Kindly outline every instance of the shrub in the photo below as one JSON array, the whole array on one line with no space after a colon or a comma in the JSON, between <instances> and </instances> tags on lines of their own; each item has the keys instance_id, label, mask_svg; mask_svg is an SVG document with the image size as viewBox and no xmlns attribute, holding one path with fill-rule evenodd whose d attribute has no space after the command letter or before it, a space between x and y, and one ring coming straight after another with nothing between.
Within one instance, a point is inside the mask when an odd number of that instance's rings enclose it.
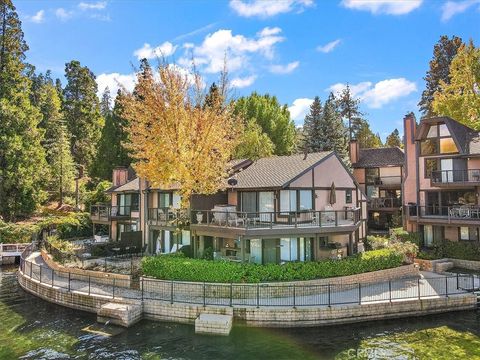
<instances>
[{"instance_id":1,"label":"shrub","mask_svg":"<svg viewBox=\"0 0 480 360\"><path fill-rule=\"evenodd\" d=\"M373 250L385 248L387 247L389 241L387 238L378 236L372 236L370 235L366 237L365 245L366 245L367 250Z\"/></svg>"},{"instance_id":2,"label":"shrub","mask_svg":"<svg viewBox=\"0 0 480 360\"><path fill-rule=\"evenodd\" d=\"M142 269L144 275L167 280L192 281L198 282L245 283L280 281L307 280L350 275L396 267L402 265L402 256L389 248L361 253L341 260L326 260L315 262L293 262L282 265L276 264L259 265L250 263L242 264L225 261L215 261L200 259L189 259L179 253L174 255L159 255L142 259Z\"/></svg>"},{"instance_id":3,"label":"shrub","mask_svg":"<svg viewBox=\"0 0 480 360\"><path fill-rule=\"evenodd\" d=\"M407 231L400 227L401 228L397 228L391 229L391 234L390 238L397 241L401 241L405 242L407 241L415 244L420 247L420 236L418 232L412 233L407 232Z\"/></svg>"},{"instance_id":4,"label":"shrub","mask_svg":"<svg viewBox=\"0 0 480 360\"><path fill-rule=\"evenodd\" d=\"M465 260L469 260L480 261L480 247L475 243L456 241L452 241L446 240L441 244L437 245L434 249L434 252L437 257L444 258L442 257L461 259Z\"/></svg>"},{"instance_id":5,"label":"shrub","mask_svg":"<svg viewBox=\"0 0 480 360\"><path fill-rule=\"evenodd\" d=\"M416 239L410 234L402 229L394 229L390 238L388 239L384 237L374 236L367 236L366 243L367 249L375 250L376 249L390 249L401 255L403 257L403 261L407 263L412 263L414 259L417 254L419 249L418 245L412 241Z\"/></svg>"}]
</instances>

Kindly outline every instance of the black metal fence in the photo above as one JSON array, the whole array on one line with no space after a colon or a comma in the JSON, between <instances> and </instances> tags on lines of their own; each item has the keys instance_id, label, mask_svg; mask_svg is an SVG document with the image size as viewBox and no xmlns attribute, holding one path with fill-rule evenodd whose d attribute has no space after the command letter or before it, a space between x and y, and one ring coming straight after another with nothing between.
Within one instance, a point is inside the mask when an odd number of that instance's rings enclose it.
<instances>
[{"instance_id":1,"label":"black metal fence","mask_svg":"<svg viewBox=\"0 0 480 360\"><path fill-rule=\"evenodd\" d=\"M290 284L239 284L201 283L159 280L148 278L140 278L138 283L126 283L119 279L106 277L102 278L54 270L44 265L34 263L26 259L32 250L29 246L21 256L20 269L23 274L45 285L91 295L99 295L114 298L166 301L172 303L183 303L207 306L232 306L276 307L331 306L337 305L377 303L445 297L453 296L479 290L480 276L471 274L460 274L423 279L419 278L398 279L370 284L353 283L316 285Z\"/></svg>"}]
</instances>

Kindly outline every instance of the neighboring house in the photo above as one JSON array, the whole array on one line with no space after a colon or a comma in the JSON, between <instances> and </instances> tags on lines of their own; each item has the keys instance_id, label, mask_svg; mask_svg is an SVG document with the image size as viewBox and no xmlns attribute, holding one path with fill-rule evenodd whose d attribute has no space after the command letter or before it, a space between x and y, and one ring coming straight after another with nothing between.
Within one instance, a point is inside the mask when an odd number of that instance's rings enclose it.
<instances>
[{"instance_id":1,"label":"neighboring house","mask_svg":"<svg viewBox=\"0 0 480 360\"><path fill-rule=\"evenodd\" d=\"M190 201L190 210L182 210L178 186L173 185L166 189L156 189L137 177L130 180L122 168L114 170L114 186L109 190L112 194L112 203L107 212L107 216L100 219L98 206L92 207L92 221L110 225L110 239L117 240L129 233L141 234L147 251L152 254L174 252L183 246L190 245L195 257L202 257L212 253L215 258L262 263L278 263L286 261L306 261L350 255L362 250L366 231L366 197L353 177L335 153L330 152L264 158L253 162L249 160L239 160L229 163L230 178L226 180L225 189L213 195L193 195Z\"/></svg>"},{"instance_id":2,"label":"neighboring house","mask_svg":"<svg viewBox=\"0 0 480 360\"><path fill-rule=\"evenodd\" d=\"M225 198L208 210L193 207L190 227L195 256L202 257L208 248L212 250L215 258L223 258L235 261L245 261L257 263L279 263L289 261L305 261L350 255L364 248L362 241L365 237L366 199L358 184L338 157L334 152L323 152L304 155L278 156L259 159L229 179Z\"/></svg>"},{"instance_id":3,"label":"neighboring house","mask_svg":"<svg viewBox=\"0 0 480 360\"><path fill-rule=\"evenodd\" d=\"M422 119L417 127L414 115L407 115L404 120L405 152L406 158L404 203L406 207L406 230L411 231L419 231L422 235L424 246L429 247L444 240L459 241L479 241L480 214L479 199L480 175L480 136L478 132L448 117L438 117Z\"/></svg>"},{"instance_id":4,"label":"neighboring house","mask_svg":"<svg viewBox=\"0 0 480 360\"><path fill-rule=\"evenodd\" d=\"M367 206L368 214L368 232L372 234L386 233L393 226L402 226L402 190L403 168L405 157L403 150L397 147L360 149L359 144L357 140L351 140L349 151L354 176L361 188L366 193L368 200Z\"/></svg>"}]
</instances>

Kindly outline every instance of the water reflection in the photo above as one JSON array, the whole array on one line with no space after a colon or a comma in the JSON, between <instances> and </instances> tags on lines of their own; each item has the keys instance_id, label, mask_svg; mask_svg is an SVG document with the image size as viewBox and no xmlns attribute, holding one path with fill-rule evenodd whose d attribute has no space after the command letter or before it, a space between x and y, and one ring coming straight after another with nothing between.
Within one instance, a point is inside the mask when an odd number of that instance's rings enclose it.
<instances>
[{"instance_id":1,"label":"water reflection","mask_svg":"<svg viewBox=\"0 0 480 360\"><path fill-rule=\"evenodd\" d=\"M2 269L0 275L0 359L216 359L306 359L428 359L480 359L480 322L478 314L472 311L425 317L317 328L289 329L261 329L236 326L229 337L219 337L195 335L193 326L149 321L143 321L128 329L120 329L120 334L110 337L92 334L81 330L96 323L94 315L75 311L45 302L23 292L17 284L14 269Z\"/></svg>"}]
</instances>

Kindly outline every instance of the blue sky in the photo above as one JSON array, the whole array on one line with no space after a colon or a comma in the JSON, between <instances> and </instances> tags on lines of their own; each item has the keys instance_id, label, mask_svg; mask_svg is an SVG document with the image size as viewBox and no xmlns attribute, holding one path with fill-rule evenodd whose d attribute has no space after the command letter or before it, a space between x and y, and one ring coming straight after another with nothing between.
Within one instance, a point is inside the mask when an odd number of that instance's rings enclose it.
<instances>
[{"instance_id":1,"label":"blue sky","mask_svg":"<svg viewBox=\"0 0 480 360\"><path fill-rule=\"evenodd\" d=\"M324 101L331 90L338 92L347 82L362 100L362 107L374 131L380 133L383 138L396 127L402 132L401 122L405 113L417 110L417 104L424 85L423 79L432 55L433 46L442 34L461 36L465 41L472 38L478 47L480 40L480 0L445 1L441 0L269 0L251 1L247 0L133 1L108 0L104 1L27 1L13 0L22 21L26 40L30 48L26 59L43 72L50 68L55 77L62 77L65 63L75 58L89 67L95 74L101 91L107 84L114 92L118 81L130 89L134 83L134 69L140 57L150 57L154 63L158 55L164 55L181 67L189 68L192 57L207 83L217 80L226 52L230 79L236 96L246 95L254 91L276 95L281 103L287 104L296 123L301 125L305 113L314 96L319 95Z\"/></svg>"}]
</instances>

